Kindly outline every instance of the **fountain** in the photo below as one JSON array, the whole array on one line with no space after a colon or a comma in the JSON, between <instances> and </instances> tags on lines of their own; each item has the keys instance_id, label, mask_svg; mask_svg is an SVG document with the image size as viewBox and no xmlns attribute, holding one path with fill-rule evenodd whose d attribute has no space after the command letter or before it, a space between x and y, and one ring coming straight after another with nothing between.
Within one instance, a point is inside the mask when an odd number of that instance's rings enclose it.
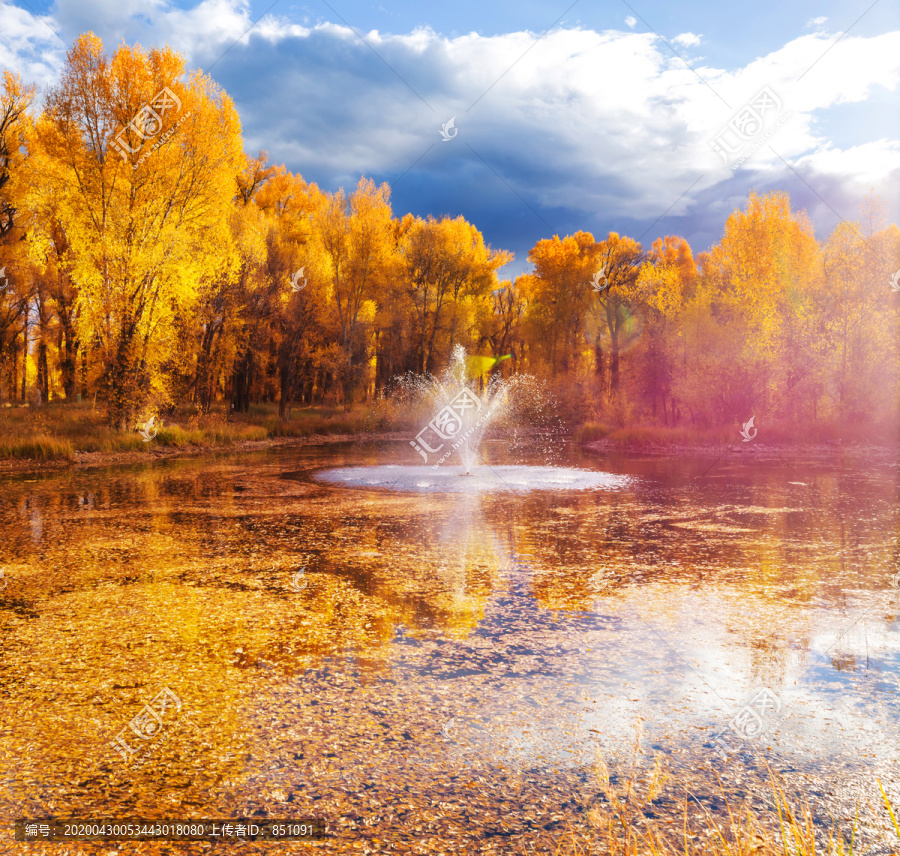
<instances>
[{"instance_id":1,"label":"fountain","mask_svg":"<svg viewBox=\"0 0 900 856\"><path fill-rule=\"evenodd\" d=\"M436 414L409 444L430 464L428 456L444 452L432 466L439 467L457 450L466 475L470 475L476 460L476 454L487 426L510 401L510 394L515 388L531 379L524 376L518 376L506 381L498 373L490 375L487 383L479 393L475 391L475 383L483 378L484 370L480 365L474 370L472 364L480 358L467 358L463 346L456 346L451 362L443 378L438 380L413 376L405 380L421 392L420 399L430 404ZM492 368L500 360L491 360L488 368Z\"/></svg>"},{"instance_id":2,"label":"fountain","mask_svg":"<svg viewBox=\"0 0 900 856\"><path fill-rule=\"evenodd\" d=\"M528 416L533 420L546 417L546 396L536 379L528 375L515 375L507 380L494 371L485 381L483 376L503 358L467 357L463 346L455 346L449 366L441 378L409 374L397 379L397 388L392 397L393 406L425 412L424 425L409 443L425 462L425 466L395 465L338 468L318 473L315 478L331 483L349 486L423 492L475 493L484 491L509 490L618 488L631 481L627 477L578 469L552 466L490 465L480 460L479 452L487 427L501 423L512 425ZM456 452L460 467L448 464Z\"/></svg>"}]
</instances>

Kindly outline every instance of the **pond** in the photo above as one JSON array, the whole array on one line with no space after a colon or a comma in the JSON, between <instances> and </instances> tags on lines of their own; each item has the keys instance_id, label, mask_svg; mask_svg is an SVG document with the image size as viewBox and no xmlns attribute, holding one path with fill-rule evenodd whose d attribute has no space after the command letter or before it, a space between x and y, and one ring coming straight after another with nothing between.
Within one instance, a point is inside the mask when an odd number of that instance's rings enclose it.
<instances>
[{"instance_id":1,"label":"pond","mask_svg":"<svg viewBox=\"0 0 900 856\"><path fill-rule=\"evenodd\" d=\"M900 649L897 460L881 457L755 457L745 449L714 457L591 456L569 446L557 449L557 463L599 474L573 483L550 479L529 492L504 488L505 447L493 440L482 451L499 475L482 470L478 489L449 490L342 483L336 468L412 463L408 444L306 446L3 479L0 512L0 809L5 818L317 818L330 824L325 852L549 852L603 800L592 766L600 753L616 777L634 761L647 772L658 755L673 775L673 788L651 806L656 817L680 817L685 792L693 794L690 812L721 811L723 794L763 807L770 767L808 800L823 831L856 812L872 836L880 829L877 779L899 796ZM128 853L208 852L208 843L118 843ZM244 852L302 852L322 845L243 843ZM108 853L117 845L77 842L71 853ZM3 852L12 852L12 824L6 823Z\"/></svg>"}]
</instances>

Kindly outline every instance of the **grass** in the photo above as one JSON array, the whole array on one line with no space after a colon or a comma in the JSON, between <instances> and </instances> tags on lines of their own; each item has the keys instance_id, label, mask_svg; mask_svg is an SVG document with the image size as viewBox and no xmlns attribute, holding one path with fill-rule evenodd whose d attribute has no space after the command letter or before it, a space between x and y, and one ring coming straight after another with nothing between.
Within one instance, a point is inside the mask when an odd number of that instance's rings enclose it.
<instances>
[{"instance_id":1,"label":"grass","mask_svg":"<svg viewBox=\"0 0 900 856\"><path fill-rule=\"evenodd\" d=\"M75 456L75 450L69 440L40 435L24 439L10 438L0 441L0 458L47 460L73 460Z\"/></svg>"},{"instance_id":2,"label":"grass","mask_svg":"<svg viewBox=\"0 0 900 856\"><path fill-rule=\"evenodd\" d=\"M641 424L616 427L605 422L585 421L576 432L576 439L583 444L605 439L614 445L629 447L672 446L724 446L742 443L739 424L703 428L688 426L671 427L651 424ZM874 429L863 432L858 427L833 425L793 425L789 423L775 421L768 423L755 419L755 427L758 432L758 444L797 445L828 444L843 441L852 441L883 443L897 443L896 432L883 431Z\"/></svg>"},{"instance_id":3,"label":"grass","mask_svg":"<svg viewBox=\"0 0 900 856\"><path fill-rule=\"evenodd\" d=\"M702 429L685 426L670 427L655 425L636 425L617 428L601 422L589 421L582 425L576 435L578 440L583 443L604 439L616 445L631 446L672 445L689 445L693 446L722 445L741 439L739 433L729 426L724 426Z\"/></svg>"},{"instance_id":4,"label":"grass","mask_svg":"<svg viewBox=\"0 0 900 856\"><path fill-rule=\"evenodd\" d=\"M590 813L591 830L579 833L571 829L556 845L555 856L593 856L598 853L614 856L857 856L861 853L855 820L849 838L832 828L826 842L818 837L810 808L803 803L798 810L773 774L771 786L776 808L771 817L760 817L751 810L736 811L726 798L726 818L717 820L707 810L701 827L690 825L688 819L688 798L685 799L680 831L670 832L651 818L641 825L637 817L642 808L639 802L625 809L627 797L605 812L597 810ZM900 854L900 831L891 805L882 787L884 803L891 817L897 837L896 853Z\"/></svg>"},{"instance_id":5,"label":"grass","mask_svg":"<svg viewBox=\"0 0 900 856\"><path fill-rule=\"evenodd\" d=\"M587 811L587 828L577 832L572 828L556 845L555 856L593 856L598 853L614 856L777 856L859 856L861 851L857 836L857 819L853 823L849 838L832 827L826 842L818 835L808 804L797 805L787 794L777 776L769 769L773 809L763 818L746 807L737 812L724 795L725 817L716 819L705 808L699 828L688 824L688 804L694 797L685 796L681 830L671 832L671 820L666 824L648 816L647 808L660 796L669 777L659 758L641 786L635 771L640 739L640 731L635 742L635 756L628 776L615 784L599 751L594 770L597 786L605 801ZM900 854L900 823L879 779L881 796L897 838L896 853Z\"/></svg>"},{"instance_id":6,"label":"grass","mask_svg":"<svg viewBox=\"0 0 900 856\"><path fill-rule=\"evenodd\" d=\"M144 443L136 427L119 433L105 425L105 407L101 404L54 401L37 409L21 405L0 407L0 459L28 459L40 461L70 461L80 452L116 453L142 451L160 447L172 449L227 447L243 442L273 438L303 438L311 436L353 435L368 431L405 430L413 434L422 426L410 409L390 402L371 407L360 405L348 410L325 407L294 408L289 421L279 419L277 403L251 405L249 413L228 414L222 404L213 413L201 414L193 407L184 405L162 419L159 431L150 443ZM741 438L736 424L703 429L687 426L670 427L648 424L616 426L608 422L586 421L575 430L575 438L582 443L605 439L618 446L634 448L668 446L708 447L740 444ZM757 423L760 444L818 443L860 437L850 429L840 430L833 426L798 426ZM152 414L148 411L140 415L141 424Z\"/></svg>"},{"instance_id":7,"label":"grass","mask_svg":"<svg viewBox=\"0 0 900 856\"><path fill-rule=\"evenodd\" d=\"M149 443L144 441L136 425L132 430L116 431L105 424L105 408L100 404L53 401L42 407L0 406L0 459L27 459L37 461L72 461L78 453L114 453L147 451L159 448L174 449L228 447L244 442L286 437L306 437L313 435L355 434L365 430L367 413L363 407L348 412L334 408L294 408L290 422L279 419L277 404L252 405L249 413L227 415L220 406L219 412L200 414L194 407L179 407L173 414L157 419L158 432ZM140 413L141 424L152 414Z\"/></svg>"},{"instance_id":8,"label":"grass","mask_svg":"<svg viewBox=\"0 0 900 856\"><path fill-rule=\"evenodd\" d=\"M349 412L341 411L325 411L309 408L292 411L290 422L285 422L274 416L266 418L263 423L272 437L304 437L312 435L357 434L366 430L367 411L361 409Z\"/></svg>"}]
</instances>

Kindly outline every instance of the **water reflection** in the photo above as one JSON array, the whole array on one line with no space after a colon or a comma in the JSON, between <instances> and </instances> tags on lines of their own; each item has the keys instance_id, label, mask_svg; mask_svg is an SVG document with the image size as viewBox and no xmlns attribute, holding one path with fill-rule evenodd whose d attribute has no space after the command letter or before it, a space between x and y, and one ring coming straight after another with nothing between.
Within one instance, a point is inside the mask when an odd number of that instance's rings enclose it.
<instances>
[{"instance_id":1,"label":"water reflection","mask_svg":"<svg viewBox=\"0 0 900 856\"><path fill-rule=\"evenodd\" d=\"M0 801L10 817L64 810L101 814L170 813L173 804L197 816L258 810L285 817L304 800L338 815L351 811L350 793L393 805L414 781L422 794L434 794L463 768L575 777L598 747L612 757L624 756L637 719L643 721L649 742L686 771L719 764L709 741L762 686L777 694L782 706L762 739L740 742L738 763L756 771L763 756L803 774L849 782L896 778L900 596L889 584L897 564L897 491L891 471L833 464L747 465L727 460L699 479L707 461L608 460L604 466L632 477L617 490L458 494L402 492L323 485L312 477L323 469L380 462L386 453L336 448L279 451L258 455L12 479L4 481L1 525L6 588L0 592L0 717ZM124 766L108 743L163 686L177 693L191 721L137 772ZM500 797L489 788L475 800L489 813ZM291 583L302 567L306 586Z\"/></svg>"}]
</instances>

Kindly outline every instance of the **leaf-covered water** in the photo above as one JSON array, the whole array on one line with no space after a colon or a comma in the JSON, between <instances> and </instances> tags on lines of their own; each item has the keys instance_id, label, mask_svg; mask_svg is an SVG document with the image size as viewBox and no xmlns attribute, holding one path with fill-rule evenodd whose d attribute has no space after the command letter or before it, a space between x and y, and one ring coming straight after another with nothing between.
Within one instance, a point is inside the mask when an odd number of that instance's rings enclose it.
<instances>
[{"instance_id":1,"label":"leaf-covered water","mask_svg":"<svg viewBox=\"0 0 900 856\"><path fill-rule=\"evenodd\" d=\"M890 583L897 570L897 470L890 461L754 461L732 454L703 475L714 459L577 459L566 463L631 476L617 489L411 493L335 486L314 479L322 469L400 462L408 452L333 447L8 478L0 486L0 810L4 818L0 852L37 852L42 846L13 843L11 819L18 817L148 818L317 817L331 825L326 844L243 843L243 852L330 852L489 853L546 852L602 798L588 767L600 751L614 771L629 762L637 726L643 729L641 764L663 754L681 787L654 804L657 815L681 811L676 799L686 786L714 809L719 806L716 773L730 794L758 802L765 799L766 761L810 799L822 824L847 817L858 801L875 803L878 776L898 796L900 594ZM62 853L202 853L207 843L71 843L55 846ZM167 688L181 702L153 718L143 711ZM734 722L757 725L745 708L756 710L761 734L745 739ZM732 750L726 763L714 742L725 733Z\"/></svg>"}]
</instances>

